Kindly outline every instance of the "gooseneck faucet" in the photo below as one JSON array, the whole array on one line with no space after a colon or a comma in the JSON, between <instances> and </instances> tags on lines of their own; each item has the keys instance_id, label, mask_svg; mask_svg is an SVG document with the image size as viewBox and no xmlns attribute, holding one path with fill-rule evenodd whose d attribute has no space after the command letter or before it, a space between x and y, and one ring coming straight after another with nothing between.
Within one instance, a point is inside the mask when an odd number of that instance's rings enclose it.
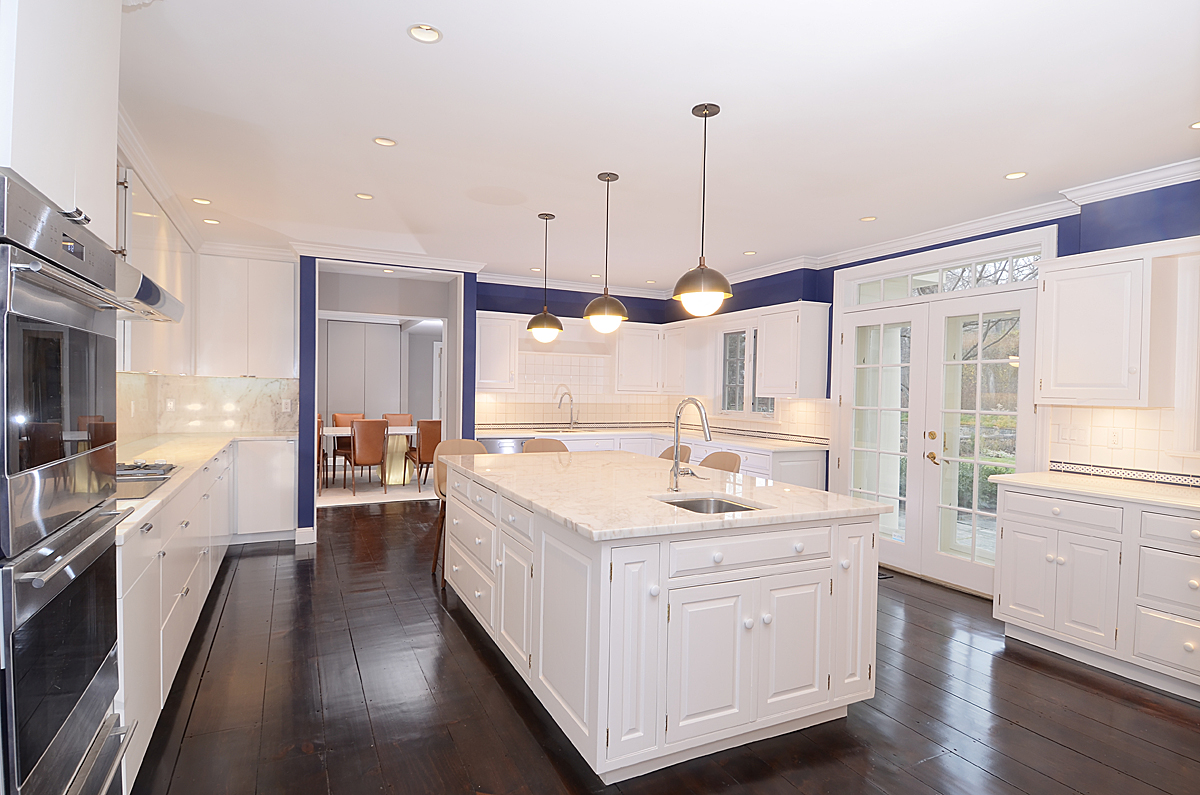
<instances>
[{"instance_id":1,"label":"gooseneck faucet","mask_svg":"<svg viewBox=\"0 0 1200 795\"><path fill-rule=\"evenodd\" d=\"M695 406L699 413L702 423L705 441L712 441L711 433L704 406L699 400L693 397L687 397L682 400L677 408L674 426L674 462L671 470L672 484L669 490L673 492L680 492L678 481L681 474L695 476L696 473L689 469L680 469L680 421L683 410L689 403Z\"/></svg>"},{"instance_id":2,"label":"gooseneck faucet","mask_svg":"<svg viewBox=\"0 0 1200 795\"><path fill-rule=\"evenodd\" d=\"M561 410L563 398L569 399L569 429L574 430L576 423L574 409L574 398L568 386L564 385L560 385L564 391L559 398L557 407Z\"/></svg>"}]
</instances>

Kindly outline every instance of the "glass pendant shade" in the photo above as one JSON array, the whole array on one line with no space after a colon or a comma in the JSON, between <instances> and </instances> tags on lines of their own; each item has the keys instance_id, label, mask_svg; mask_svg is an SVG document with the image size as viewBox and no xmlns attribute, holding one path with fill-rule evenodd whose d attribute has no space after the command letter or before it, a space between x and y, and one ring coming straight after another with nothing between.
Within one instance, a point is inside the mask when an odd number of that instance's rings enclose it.
<instances>
[{"instance_id":1,"label":"glass pendant shade","mask_svg":"<svg viewBox=\"0 0 1200 795\"><path fill-rule=\"evenodd\" d=\"M699 266L688 271L677 281L673 294L673 298L681 301L686 311L695 316L710 316L719 309L725 298L732 297L731 285L722 274L704 265L702 260Z\"/></svg>"},{"instance_id":2,"label":"glass pendant shade","mask_svg":"<svg viewBox=\"0 0 1200 795\"><path fill-rule=\"evenodd\" d=\"M545 343L552 342L563 329L561 321L555 316L549 312L545 306L543 312L533 317L528 323L527 328L538 342Z\"/></svg>"},{"instance_id":3,"label":"glass pendant shade","mask_svg":"<svg viewBox=\"0 0 1200 795\"><path fill-rule=\"evenodd\" d=\"M619 327L620 323L628 318L627 311L623 303L616 298L611 296L606 288L603 295L592 300L585 309L585 316L596 331L605 334L611 333Z\"/></svg>"}]
</instances>

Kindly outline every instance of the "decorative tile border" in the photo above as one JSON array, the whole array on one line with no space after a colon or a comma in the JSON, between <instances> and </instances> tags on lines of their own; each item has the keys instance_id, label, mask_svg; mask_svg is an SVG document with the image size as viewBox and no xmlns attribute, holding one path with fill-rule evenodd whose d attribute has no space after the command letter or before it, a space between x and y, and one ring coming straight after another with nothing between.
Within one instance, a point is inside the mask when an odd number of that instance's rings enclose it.
<instances>
[{"instance_id":1,"label":"decorative tile border","mask_svg":"<svg viewBox=\"0 0 1200 795\"><path fill-rule=\"evenodd\" d=\"M1191 475L1179 473L1153 471L1055 461L1049 463L1049 471L1086 475L1169 485L1174 485L1200 488L1200 475Z\"/></svg>"},{"instance_id":2,"label":"decorative tile border","mask_svg":"<svg viewBox=\"0 0 1200 795\"><path fill-rule=\"evenodd\" d=\"M750 439L762 439L788 442L826 445L830 443L828 438L769 431L752 430L722 426L710 423L710 428L714 433ZM668 431L673 430L673 423L655 421L651 422L590 423L576 423L575 430L586 431L625 430ZM568 431L570 426L566 423L548 423L526 422L524 423L481 423L476 426L478 430L489 431L507 430L518 431ZM689 423L681 423L681 428L693 434L702 433L702 426Z\"/></svg>"}]
</instances>

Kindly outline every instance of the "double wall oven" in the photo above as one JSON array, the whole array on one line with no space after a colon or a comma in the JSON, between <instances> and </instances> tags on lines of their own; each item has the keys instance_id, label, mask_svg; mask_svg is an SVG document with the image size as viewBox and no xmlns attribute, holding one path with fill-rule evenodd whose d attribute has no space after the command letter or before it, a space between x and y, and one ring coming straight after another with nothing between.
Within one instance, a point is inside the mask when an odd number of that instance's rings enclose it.
<instances>
[{"instance_id":1,"label":"double wall oven","mask_svg":"<svg viewBox=\"0 0 1200 795\"><path fill-rule=\"evenodd\" d=\"M116 526L126 513L116 511L116 310L131 308L115 296L117 259L98 238L71 221L12 178L0 174L0 274L5 288L0 298L3 395L3 476L0 485L0 688L3 791L12 795L80 795L119 790L119 763L134 727L121 727L111 705L118 689L117 648Z\"/></svg>"}]
</instances>

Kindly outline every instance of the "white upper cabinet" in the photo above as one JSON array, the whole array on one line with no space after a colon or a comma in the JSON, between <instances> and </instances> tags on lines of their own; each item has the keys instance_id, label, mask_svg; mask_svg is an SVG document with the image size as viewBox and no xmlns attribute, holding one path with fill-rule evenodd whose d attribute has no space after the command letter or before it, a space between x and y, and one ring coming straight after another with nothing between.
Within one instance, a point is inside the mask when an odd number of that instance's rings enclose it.
<instances>
[{"instance_id":1,"label":"white upper cabinet","mask_svg":"<svg viewBox=\"0 0 1200 795\"><path fill-rule=\"evenodd\" d=\"M295 264L202 255L195 270L194 285L195 304L196 374L204 376L287 378L295 377L296 335Z\"/></svg>"},{"instance_id":2,"label":"white upper cabinet","mask_svg":"<svg viewBox=\"0 0 1200 795\"><path fill-rule=\"evenodd\" d=\"M490 316L480 313L476 319L477 334L476 359L477 367L476 389L483 391L502 391L515 390L519 387L517 378L519 319L511 316Z\"/></svg>"},{"instance_id":3,"label":"white upper cabinet","mask_svg":"<svg viewBox=\"0 0 1200 795\"><path fill-rule=\"evenodd\" d=\"M682 327L668 329L662 333L662 345L661 349L662 363L662 381L661 392L668 394L684 394L688 391L686 386L687 358L686 329Z\"/></svg>"},{"instance_id":4,"label":"white upper cabinet","mask_svg":"<svg viewBox=\"0 0 1200 795\"><path fill-rule=\"evenodd\" d=\"M92 0L82 3L65 0L11 0L4 5L5 27L12 25L20 34L14 38L12 52L5 52L6 67L0 91L0 132L0 166L10 167L63 211L82 210L91 220L87 227L112 248L116 243L116 164L119 58L122 3L118 0Z\"/></svg>"},{"instance_id":5,"label":"white upper cabinet","mask_svg":"<svg viewBox=\"0 0 1200 795\"><path fill-rule=\"evenodd\" d=\"M761 312L757 320L756 395L763 397L792 398L825 398L827 389L828 369L828 304L801 301L787 309Z\"/></svg>"},{"instance_id":6,"label":"white upper cabinet","mask_svg":"<svg viewBox=\"0 0 1200 795\"><path fill-rule=\"evenodd\" d=\"M247 375L266 378L291 378L296 376L296 265L291 262L261 261L248 261L247 290L250 310L246 317L248 339L247 354Z\"/></svg>"},{"instance_id":7,"label":"white upper cabinet","mask_svg":"<svg viewBox=\"0 0 1200 795\"><path fill-rule=\"evenodd\" d=\"M616 393L653 393L661 391L662 379L662 335L657 326L625 323L617 330L616 379Z\"/></svg>"}]
</instances>

